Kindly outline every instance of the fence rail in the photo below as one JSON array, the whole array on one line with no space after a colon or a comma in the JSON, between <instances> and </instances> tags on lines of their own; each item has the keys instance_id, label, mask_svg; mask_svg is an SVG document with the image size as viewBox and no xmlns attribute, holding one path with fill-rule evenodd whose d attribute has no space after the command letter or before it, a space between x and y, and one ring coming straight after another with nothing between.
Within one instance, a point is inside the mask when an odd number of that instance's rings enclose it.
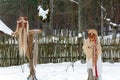
<instances>
[{"instance_id":1,"label":"fence rail","mask_svg":"<svg viewBox=\"0 0 120 80\"><path fill-rule=\"evenodd\" d=\"M58 39L58 41L51 40L50 37L45 37L37 36L39 37L38 42L39 40L38 50L39 48L38 54L39 52L38 57L38 63L45 63L54 62L52 63L63 62L73 61L82 60L84 63L85 61L85 55L82 51L82 41L79 40L83 40L82 39L71 37L62 37ZM19 65L24 63L28 61L26 60L24 61L22 57L19 56L18 43L16 39L16 38L5 36L3 38L3 35L1 39L0 37L0 66L4 66ZM114 62L119 62L120 60L120 41L118 37L117 39L119 40L114 39L110 39L108 38L104 40L101 40L102 48L103 56L102 54L103 61ZM53 37L52 38L53 40Z\"/></svg>"}]
</instances>

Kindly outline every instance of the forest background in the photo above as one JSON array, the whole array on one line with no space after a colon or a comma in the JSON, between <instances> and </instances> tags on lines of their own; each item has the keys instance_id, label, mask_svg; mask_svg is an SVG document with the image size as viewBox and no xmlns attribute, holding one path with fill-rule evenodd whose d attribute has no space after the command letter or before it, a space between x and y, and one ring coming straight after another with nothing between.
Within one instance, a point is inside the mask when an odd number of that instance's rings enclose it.
<instances>
[{"instance_id":1,"label":"forest background","mask_svg":"<svg viewBox=\"0 0 120 80\"><path fill-rule=\"evenodd\" d=\"M34 28L42 29L46 35L50 34L54 34L54 30L57 30L58 34L59 33L61 29L68 30L68 31L71 30L75 31L77 35L77 32L81 32L85 31L90 28L94 28L98 30L99 34L104 33L101 35L108 35L110 31L109 26L110 26L109 22L104 19L106 17L110 19L113 22L117 24L120 24L120 0L0 0L0 19L10 28L14 31L15 31L16 25L16 21L19 16L26 16L29 18L30 28L31 29L36 29ZM38 12L37 8L40 4L44 10L48 9L48 7L50 11L47 19L43 21L42 22L41 17L38 16ZM119 30L117 26L117 30L119 33Z\"/></svg>"}]
</instances>

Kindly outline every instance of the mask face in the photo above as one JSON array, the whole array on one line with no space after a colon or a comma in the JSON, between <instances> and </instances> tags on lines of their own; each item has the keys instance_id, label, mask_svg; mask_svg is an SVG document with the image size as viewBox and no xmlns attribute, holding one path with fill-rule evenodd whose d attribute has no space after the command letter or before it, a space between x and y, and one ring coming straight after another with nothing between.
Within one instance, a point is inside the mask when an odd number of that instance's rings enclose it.
<instances>
[{"instance_id":1,"label":"mask face","mask_svg":"<svg viewBox=\"0 0 120 80\"><path fill-rule=\"evenodd\" d=\"M17 19L18 26L21 27L27 28L28 18L26 17L21 17Z\"/></svg>"},{"instance_id":2,"label":"mask face","mask_svg":"<svg viewBox=\"0 0 120 80\"><path fill-rule=\"evenodd\" d=\"M96 38L96 35L92 32L90 33L88 33L88 37L93 40L97 39Z\"/></svg>"}]
</instances>

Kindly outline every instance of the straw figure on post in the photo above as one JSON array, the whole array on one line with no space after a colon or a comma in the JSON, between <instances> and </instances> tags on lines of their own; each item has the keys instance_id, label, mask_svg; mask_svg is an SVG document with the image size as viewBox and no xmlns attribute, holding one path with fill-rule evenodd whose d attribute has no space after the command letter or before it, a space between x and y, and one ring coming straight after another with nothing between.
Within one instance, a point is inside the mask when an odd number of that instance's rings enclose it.
<instances>
[{"instance_id":1,"label":"straw figure on post","mask_svg":"<svg viewBox=\"0 0 120 80\"><path fill-rule=\"evenodd\" d=\"M98 34L96 30L94 29L89 29L88 32L88 37L85 41L84 39L83 47L83 51L86 55L86 59L88 71L88 80L102 80L102 75L101 77L102 73L102 58L101 60L102 55L101 57L102 51L101 46L99 41L98 40Z\"/></svg>"},{"instance_id":2,"label":"straw figure on post","mask_svg":"<svg viewBox=\"0 0 120 80\"><path fill-rule=\"evenodd\" d=\"M37 51L36 50L39 48L35 46L36 45L37 43L36 37L35 40L34 48L35 47L34 50L35 52L34 53L32 52L33 46L33 40L35 35L42 32L40 31L42 30L38 29L29 30L29 25L28 18L26 17L19 17L17 20L17 26L16 31L12 33L12 35L17 37L18 38L19 46L19 54L20 56L24 56L25 57L26 56L28 60L29 64L30 74L28 77L28 80L30 79L35 80L37 80L35 73L35 67L37 63L37 57L38 53L36 53Z\"/></svg>"}]
</instances>

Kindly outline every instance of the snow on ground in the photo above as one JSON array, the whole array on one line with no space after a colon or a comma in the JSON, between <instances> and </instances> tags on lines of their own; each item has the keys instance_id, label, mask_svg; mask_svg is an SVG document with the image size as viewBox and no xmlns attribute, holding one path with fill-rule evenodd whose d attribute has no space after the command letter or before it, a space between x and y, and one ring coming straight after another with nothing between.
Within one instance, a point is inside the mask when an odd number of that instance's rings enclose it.
<instances>
[{"instance_id":1,"label":"snow on ground","mask_svg":"<svg viewBox=\"0 0 120 80\"><path fill-rule=\"evenodd\" d=\"M54 63L42 64L38 64L36 68L36 75L38 79L39 80L87 80L87 77L86 64L81 64L80 60L79 62L78 60L76 63L75 61L74 68L74 72L73 69L71 66L69 67L67 73L66 70L67 66L71 63L70 62L56 63L52 64ZM0 67L0 80L27 80L27 76L29 75L29 71L28 66L29 65L26 64L22 65L22 66L24 69L24 73L22 72L21 67L21 66L16 66L4 67ZM120 63L111 63L105 62L107 63L103 63L103 73L102 75L103 79L101 80L120 80L120 75L119 77L120 71Z\"/></svg>"}]
</instances>

